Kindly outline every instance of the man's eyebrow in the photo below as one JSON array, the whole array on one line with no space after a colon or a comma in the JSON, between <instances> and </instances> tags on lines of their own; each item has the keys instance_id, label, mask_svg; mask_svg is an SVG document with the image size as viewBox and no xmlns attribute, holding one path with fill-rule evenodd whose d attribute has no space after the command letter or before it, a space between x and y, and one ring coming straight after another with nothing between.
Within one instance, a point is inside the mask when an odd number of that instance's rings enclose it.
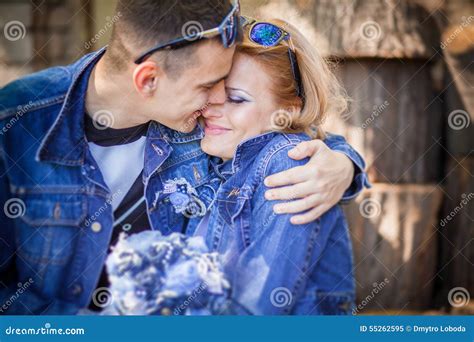
<instances>
[{"instance_id":1,"label":"man's eyebrow","mask_svg":"<svg viewBox=\"0 0 474 342\"><path fill-rule=\"evenodd\" d=\"M228 77L228 74L227 74L222 77L221 77L218 79L211 81L208 82L202 85L203 86L212 86L224 80Z\"/></svg>"}]
</instances>

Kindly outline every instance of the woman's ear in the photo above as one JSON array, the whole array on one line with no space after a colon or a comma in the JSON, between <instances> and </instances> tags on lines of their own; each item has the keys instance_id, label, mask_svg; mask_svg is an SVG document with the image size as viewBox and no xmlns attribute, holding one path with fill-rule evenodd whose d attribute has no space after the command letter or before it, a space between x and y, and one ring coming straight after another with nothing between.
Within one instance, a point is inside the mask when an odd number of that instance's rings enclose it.
<instances>
[{"instance_id":1,"label":"woman's ear","mask_svg":"<svg viewBox=\"0 0 474 342\"><path fill-rule=\"evenodd\" d=\"M159 80L164 74L161 68L153 61L145 61L136 67L133 73L133 80L135 88L143 97L152 97L156 92Z\"/></svg>"}]
</instances>

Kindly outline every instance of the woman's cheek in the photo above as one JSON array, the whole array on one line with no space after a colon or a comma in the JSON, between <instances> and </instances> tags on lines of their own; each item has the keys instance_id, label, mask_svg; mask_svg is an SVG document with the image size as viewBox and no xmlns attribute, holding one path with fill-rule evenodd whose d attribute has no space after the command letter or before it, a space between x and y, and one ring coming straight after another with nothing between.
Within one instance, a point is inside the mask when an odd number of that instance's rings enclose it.
<instances>
[{"instance_id":1,"label":"woman's cheek","mask_svg":"<svg viewBox=\"0 0 474 342\"><path fill-rule=\"evenodd\" d=\"M229 117L231 124L235 130L244 132L252 128L256 124L255 119L255 110L252 105L250 105L243 103L239 105L238 110L234 111L234 114Z\"/></svg>"}]
</instances>

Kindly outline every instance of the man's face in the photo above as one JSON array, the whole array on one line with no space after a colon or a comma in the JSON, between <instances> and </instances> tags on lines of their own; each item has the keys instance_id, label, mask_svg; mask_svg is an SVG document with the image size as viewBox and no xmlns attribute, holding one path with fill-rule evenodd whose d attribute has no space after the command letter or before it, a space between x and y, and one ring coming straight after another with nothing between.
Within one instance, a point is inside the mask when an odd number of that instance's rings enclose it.
<instances>
[{"instance_id":1,"label":"man's face","mask_svg":"<svg viewBox=\"0 0 474 342\"><path fill-rule=\"evenodd\" d=\"M216 87L222 87L224 95L224 80L231 70L233 55L236 48L225 48L217 41L213 40L201 43L195 51L189 58L195 58L196 62L185 68L178 77L169 74L165 74L158 80L156 92L153 101L150 101L150 106L154 106L150 111L151 113L156 112L158 117L150 119L155 120L168 127L181 132L190 132L195 128L197 118L200 114L200 109L204 108L210 99L211 88L214 94Z\"/></svg>"}]
</instances>

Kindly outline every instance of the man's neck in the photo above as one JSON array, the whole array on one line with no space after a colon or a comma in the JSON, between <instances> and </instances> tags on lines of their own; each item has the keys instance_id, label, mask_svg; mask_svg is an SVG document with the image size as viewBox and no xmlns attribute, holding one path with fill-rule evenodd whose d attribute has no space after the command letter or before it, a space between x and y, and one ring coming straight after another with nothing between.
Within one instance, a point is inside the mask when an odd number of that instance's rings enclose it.
<instances>
[{"instance_id":1,"label":"man's neck","mask_svg":"<svg viewBox=\"0 0 474 342\"><path fill-rule=\"evenodd\" d=\"M111 73L106 73L104 66L104 57L96 65L93 70L89 79L86 97L86 110L88 115L101 123L101 117L108 127L117 129L131 127L145 123L148 121L144 115L140 115L139 100L135 98L136 94L131 83L131 79L126 72L113 74Z\"/></svg>"}]
</instances>

